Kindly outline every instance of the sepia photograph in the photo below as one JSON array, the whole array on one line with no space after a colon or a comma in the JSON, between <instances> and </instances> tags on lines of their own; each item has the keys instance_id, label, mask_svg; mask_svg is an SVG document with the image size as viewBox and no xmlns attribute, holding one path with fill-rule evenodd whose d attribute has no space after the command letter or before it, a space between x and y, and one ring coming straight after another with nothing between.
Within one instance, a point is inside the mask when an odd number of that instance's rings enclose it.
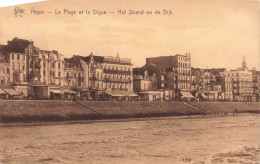
<instances>
[{"instance_id":1,"label":"sepia photograph","mask_svg":"<svg viewBox=\"0 0 260 164\"><path fill-rule=\"evenodd\" d=\"M47 163L155 164L260 164L260 31L260 0L82 0L0 0L0 164L12 163L16 164Z\"/></svg>"}]
</instances>

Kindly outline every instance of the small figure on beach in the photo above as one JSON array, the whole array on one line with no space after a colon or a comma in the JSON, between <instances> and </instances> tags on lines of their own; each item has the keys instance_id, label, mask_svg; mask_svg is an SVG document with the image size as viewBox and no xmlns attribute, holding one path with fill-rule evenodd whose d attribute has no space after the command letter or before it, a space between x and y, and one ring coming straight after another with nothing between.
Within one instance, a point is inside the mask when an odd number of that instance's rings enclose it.
<instances>
[{"instance_id":1,"label":"small figure on beach","mask_svg":"<svg viewBox=\"0 0 260 164\"><path fill-rule=\"evenodd\" d=\"M236 108L233 112L233 116L236 116L234 115L238 113L238 109Z\"/></svg>"}]
</instances>

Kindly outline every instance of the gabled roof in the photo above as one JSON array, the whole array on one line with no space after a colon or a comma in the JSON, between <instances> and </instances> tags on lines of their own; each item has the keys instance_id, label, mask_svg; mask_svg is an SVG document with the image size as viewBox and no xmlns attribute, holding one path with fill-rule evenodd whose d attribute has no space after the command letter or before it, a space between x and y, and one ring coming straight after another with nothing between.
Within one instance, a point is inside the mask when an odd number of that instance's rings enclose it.
<instances>
[{"instance_id":1,"label":"gabled roof","mask_svg":"<svg viewBox=\"0 0 260 164\"><path fill-rule=\"evenodd\" d=\"M149 75L153 75L154 73L159 74L161 73L159 69L156 65L152 64L145 64L143 67L139 68L133 68L133 74L136 75L142 75L145 73L143 72L147 70Z\"/></svg>"},{"instance_id":2,"label":"gabled roof","mask_svg":"<svg viewBox=\"0 0 260 164\"><path fill-rule=\"evenodd\" d=\"M91 53L89 56L85 57L81 57L82 60L86 62L89 62L91 57L93 57L94 61L96 61L102 63L104 61L104 57L102 56L94 56L92 52Z\"/></svg>"},{"instance_id":3,"label":"gabled roof","mask_svg":"<svg viewBox=\"0 0 260 164\"><path fill-rule=\"evenodd\" d=\"M215 75L219 74L221 72L226 72L227 71L226 68L213 68L209 69L203 69L207 72L210 72Z\"/></svg>"},{"instance_id":4,"label":"gabled roof","mask_svg":"<svg viewBox=\"0 0 260 164\"><path fill-rule=\"evenodd\" d=\"M240 67L234 70L230 70L233 71L251 71L246 67Z\"/></svg>"},{"instance_id":5,"label":"gabled roof","mask_svg":"<svg viewBox=\"0 0 260 164\"><path fill-rule=\"evenodd\" d=\"M84 57L77 55L73 55L73 57L69 58L64 58L65 63L66 67L70 67L70 68L74 67L75 64L76 66L82 68L82 66L80 62L80 58L81 59Z\"/></svg>"}]
</instances>

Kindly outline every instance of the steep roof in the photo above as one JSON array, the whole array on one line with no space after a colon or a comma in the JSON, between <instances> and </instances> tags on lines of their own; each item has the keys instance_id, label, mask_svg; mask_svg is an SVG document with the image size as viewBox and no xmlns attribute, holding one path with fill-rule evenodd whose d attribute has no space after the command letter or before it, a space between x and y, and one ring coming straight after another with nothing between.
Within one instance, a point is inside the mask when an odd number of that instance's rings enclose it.
<instances>
[{"instance_id":1,"label":"steep roof","mask_svg":"<svg viewBox=\"0 0 260 164\"><path fill-rule=\"evenodd\" d=\"M91 53L89 56L85 57L81 57L82 60L86 62L89 62L91 57L93 57L94 61L96 61L102 63L104 61L104 57L102 56L94 56L92 52Z\"/></svg>"},{"instance_id":2,"label":"steep roof","mask_svg":"<svg viewBox=\"0 0 260 164\"><path fill-rule=\"evenodd\" d=\"M217 75L221 72L226 72L227 71L226 68L214 68L210 69L205 69L205 71L210 72L215 75Z\"/></svg>"},{"instance_id":3,"label":"steep roof","mask_svg":"<svg viewBox=\"0 0 260 164\"><path fill-rule=\"evenodd\" d=\"M25 53L25 48L29 47L27 46L31 43L29 40L21 39L20 39L16 37L13 40L9 41L8 40L7 51L10 52L21 53Z\"/></svg>"},{"instance_id":4,"label":"steep roof","mask_svg":"<svg viewBox=\"0 0 260 164\"><path fill-rule=\"evenodd\" d=\"M142 75L145 73L143 72L147 70L149 75L153 75L154 73L159 74L161 73L159 69L156 65L152 64L145 64L143 67L139 68L133 68L133 74L138 75Z\"/></svg>"},{"instance_id":5,"label":"steep roof","mask_svg":"<svg viewBox=\"0 0 260 164\"><path fill-rule=\"evenodd\" d=\"M84 57L77 55L73 55L73 57L69 58L64 58L65 64L67 67L74 67L76 65L78 67L82 68L82 66L80 62L80 58L81 59Z\"/></svg>"}]
</instances>

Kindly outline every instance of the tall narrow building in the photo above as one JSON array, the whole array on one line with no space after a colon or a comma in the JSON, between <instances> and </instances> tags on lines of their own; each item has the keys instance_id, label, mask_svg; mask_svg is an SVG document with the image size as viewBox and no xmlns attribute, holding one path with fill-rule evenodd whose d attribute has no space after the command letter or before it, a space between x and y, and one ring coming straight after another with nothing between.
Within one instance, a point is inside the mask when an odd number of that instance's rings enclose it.
<instances>
[{"instance_id":1,"label":"tall narrow building","mask_svg":"<svg viewBox=\"0 0 260 164\"><path fill-rule=\"evenodd\" d=\"M190 91L191 87L191 55L186 53L187 54L183 55L178 54L174 56L164 56L156 57L146 58L146 64L153 64L157 66L160 70L162 72L167 72L174 71L175 73L175 80L174 80L176 88L176 95L178 95L179 91L186 91L186 92ZM186 96L188 94L187 92Z\"/></svg>"},{"instance_id":2,"label":"tall narrow building","mask_svg":"<svg viewBox=\"0 0 260 164\"><path fill-rule=\"evenodd\" d=\"M233 100L236 101L253 101L254 97L253 92L253 78L252 73L248 68L245 61L245 57L243 57L242 67L230 71L230 76L232 77L233 85Z\"/></svg>"}]
</instances>

